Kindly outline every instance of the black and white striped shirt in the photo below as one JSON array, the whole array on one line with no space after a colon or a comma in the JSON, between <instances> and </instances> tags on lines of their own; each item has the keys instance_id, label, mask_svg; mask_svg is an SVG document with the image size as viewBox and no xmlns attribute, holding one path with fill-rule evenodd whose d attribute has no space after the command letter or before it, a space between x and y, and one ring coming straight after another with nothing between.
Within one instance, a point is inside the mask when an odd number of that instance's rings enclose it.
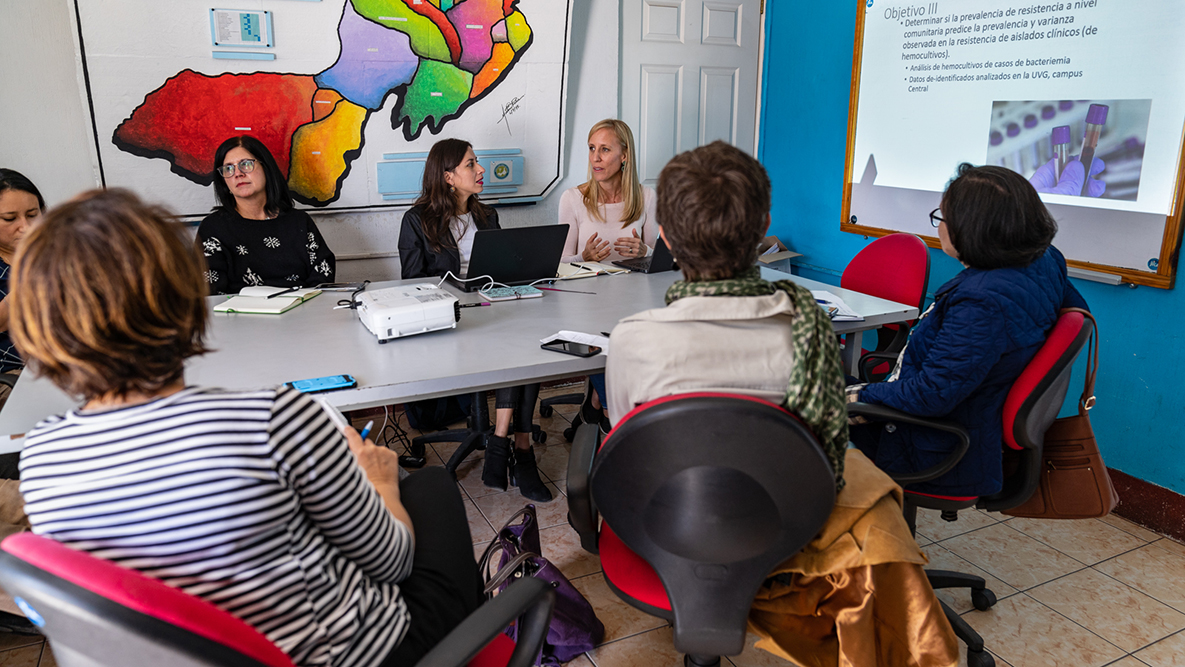
<instances>
[{"instance_id":1,"label":"black and white striped shirt","mask_svg":"<svg viewBox=\"0 0 1185 667\"><path fill-rule=\"evenodd\" d=\"M342 436L316 403L289 388L240 393L191 388L145 404L102 411L75 411L43 421L28 434L21 460L21 488L34 532L145 573L206 600L250 623L274 642L299 665L378 665L405 634L410 616L396 584L411 572L413 541L408 528L393 518L355 461Z\"/></svg>"}]
</instances>

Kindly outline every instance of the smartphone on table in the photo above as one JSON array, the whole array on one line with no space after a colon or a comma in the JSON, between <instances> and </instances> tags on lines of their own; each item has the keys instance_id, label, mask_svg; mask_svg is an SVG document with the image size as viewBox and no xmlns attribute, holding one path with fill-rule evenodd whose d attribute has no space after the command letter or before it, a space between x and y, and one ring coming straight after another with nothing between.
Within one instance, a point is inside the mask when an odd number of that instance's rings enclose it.
<instances>
[{"instance_id":1,"label":"smartphone on table","mask_svg":"<svg viewBox=\"0 0 1185 667\"><path fill-rule=\"evenodd\" d=\"M356 379L351 375L343 374L303 380L294 381L287 383L293 388L303 393L314 393L357 387Z\"/></svg>"},{"instance_id":2,"label":"smartphone on table","mask_svg":"<svg viewBox=\"0 0 1185 667\"><path fill-rule=\"evenodd\" d=\"M568 354L581 357L590 357L600 353L602 349L601 347L557 339L541 345L542 349Z\"/></svg>"}]
</instances>

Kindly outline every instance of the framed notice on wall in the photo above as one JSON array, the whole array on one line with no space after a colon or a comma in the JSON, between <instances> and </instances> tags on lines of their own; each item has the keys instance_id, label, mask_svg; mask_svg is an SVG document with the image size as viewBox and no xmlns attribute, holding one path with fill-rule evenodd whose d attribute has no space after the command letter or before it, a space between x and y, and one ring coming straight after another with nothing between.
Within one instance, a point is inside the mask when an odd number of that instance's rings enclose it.
<instances>
[{"instance_id":1,"label":"framed notice on wall","mask_svg":"<svg viewBox=\"0 0 1185 667\"><path fill-rule=\"evenodd\" d=\"M1185 135L1185 4L1177 0L943 0L931 1L859 0L849 122L842 230L871 236L903 231L920 235L933 247L939 246L927 214L939 204L944 188L961 162L1001 165L1021 173L1034 185L1060 226L1055 242L1072 266L1120 276L1127 283L1172 288L1181 234L1183 142Z\"/></svg>"},{"instance_id":2,"label":"framed notice on wall","mask_svg":"<svg viewBox=\"0 0 1185 667\"><path fill-rule=\"evenodd\" d=\"M210 9L211 38L214 46L229 47L273 47L274 43L271 11L223 9Z\"/></svg>"}]
</instances>

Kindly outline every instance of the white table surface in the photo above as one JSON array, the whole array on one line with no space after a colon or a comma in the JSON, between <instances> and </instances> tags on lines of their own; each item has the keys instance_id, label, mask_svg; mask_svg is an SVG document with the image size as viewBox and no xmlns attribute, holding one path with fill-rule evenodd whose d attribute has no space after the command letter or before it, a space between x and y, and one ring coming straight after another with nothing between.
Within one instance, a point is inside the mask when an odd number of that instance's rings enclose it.
<instances>
[{"instance_id":1,"label":"white table surface","mask_svg":"<svg viewBox=\"0 0 1185 667\"><path fill-rule=\"evenodd\" d=\"M596 294L547 291L543 298L497 303L487 307L464 308L456 329L405 337L380 345L350 309L333 310L337 301L349 293L327 292L281 315L212 314L208 345L215 351L188 361L185 378L188 384L243 389L274 386L288 381L347 373L358 379L357 388L325 394L330 401L344 411L598 372L604 369L606 355L583 358L541 350L539 340L564 329L595 334L612 329L619 320L638 311L662 306L666 290L682 273L672 271L651 275L633 273L560 282L558 288L592 292ZM0 453L20 451L24 433L44 417L73 409L79 404L49 382L24 373L0 415L0 441ZM790 279L810 289L824 289L837 295L865 318L864 322L835 322L836 333L850 333L844 355L845 368L853 371L860 344L860 332L918 317L918 309L765 268L761 269L766 279ZM370 290L405 283L432 282L424 279L372 284ZM476 293L460 295L462 304L481 300ZM211 307L224 297L210 297Z\"/></svg>"}]
</instances>

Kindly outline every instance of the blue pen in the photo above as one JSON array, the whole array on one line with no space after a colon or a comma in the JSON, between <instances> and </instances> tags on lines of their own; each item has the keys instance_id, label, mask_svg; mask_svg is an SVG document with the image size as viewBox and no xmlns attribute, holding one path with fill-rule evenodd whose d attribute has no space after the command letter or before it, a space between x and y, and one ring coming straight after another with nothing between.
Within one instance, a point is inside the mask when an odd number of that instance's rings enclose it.
<instances>
[{"instance_id":1,"label":"blue pen","mask_svg":"<svg viewBox=\"0 0 1185 667\"><path fill-rule=\"evenodd\" d=\"M374 423L373 419L366 424L360 434L361 439L365 440L370 432Z\"/></svg>"}]
</instances>

